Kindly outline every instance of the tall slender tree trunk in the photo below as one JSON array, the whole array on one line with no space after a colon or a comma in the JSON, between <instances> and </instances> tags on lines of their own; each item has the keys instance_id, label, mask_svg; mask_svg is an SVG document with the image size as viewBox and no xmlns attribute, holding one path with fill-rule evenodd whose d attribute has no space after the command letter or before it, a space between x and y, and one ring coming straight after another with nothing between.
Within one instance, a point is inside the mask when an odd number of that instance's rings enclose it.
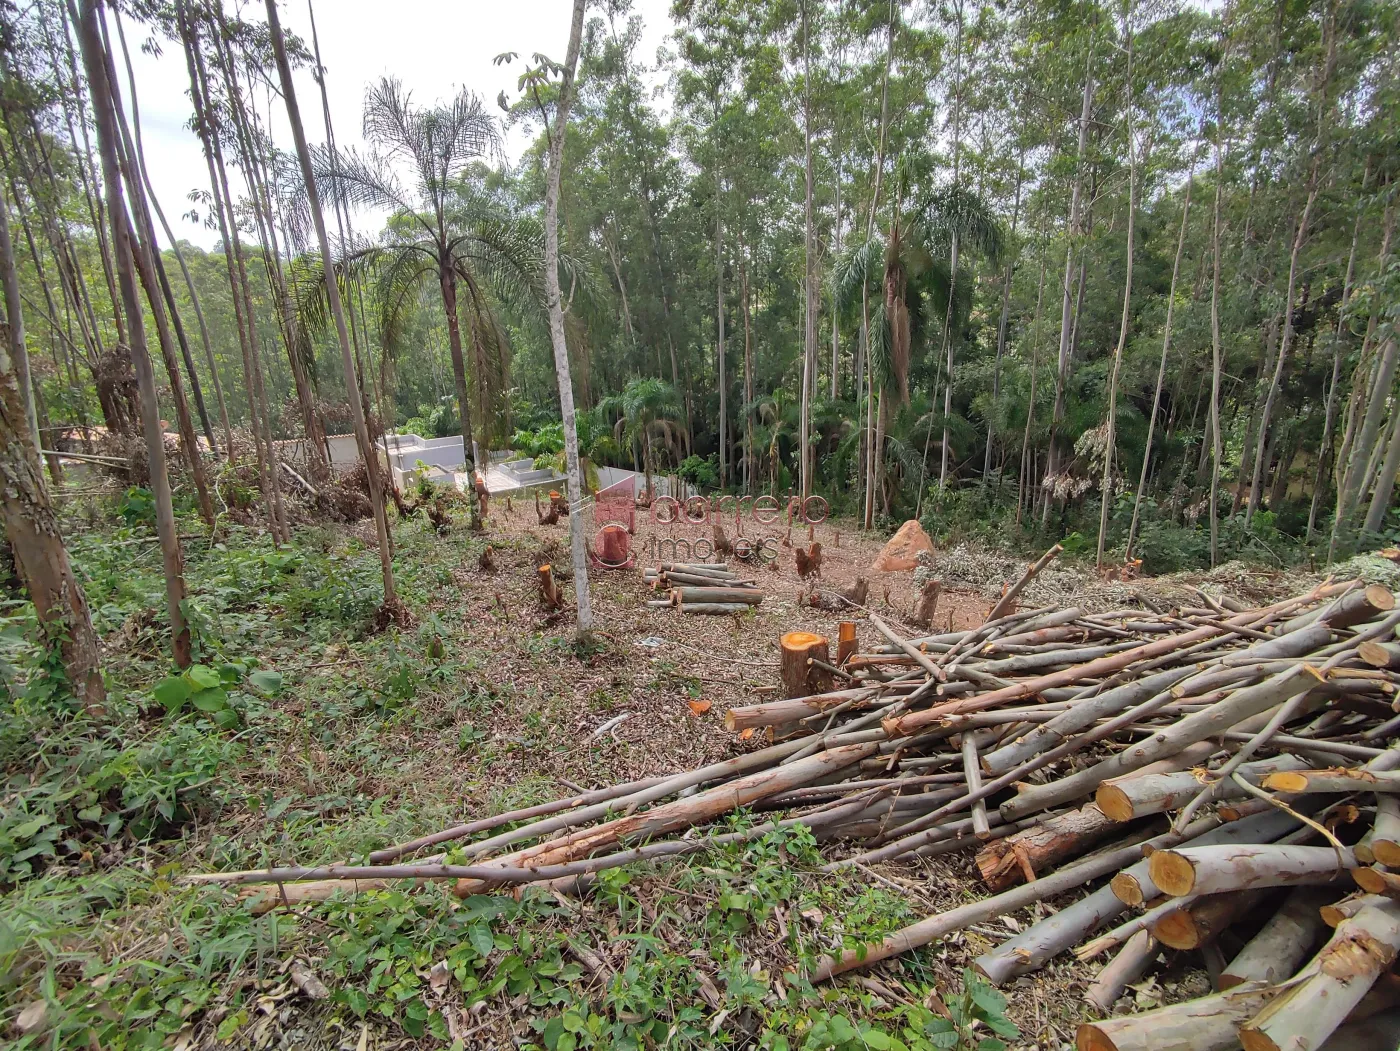
<instances>
[{"instance_id":1,"label":"tall slender tree trunk","mask_svg":"<svg viewBox=\"0 0 1400 1051\"><path fill-rule=\"evenodd\" d=\"M1337 308L1337 324L1332 336L1332 365L1325 406L1324 428L1317 452L1317 461L1305 538L1310 543L1315 531L1317 513L1326 475L1326 460L1332 441L1336 412L1337 390L1339 385L1343 346L1342 333L1355 270L1355 264L1361 224L1361 209L1359 208L1353 227L1353 232L1341 296Z\"/></svg>"},{"instance_id":2,"label":"tall slender tree trunk","mask_svg":"<svg viewBox=\"0 0 1400 1051\"><path fill-rule=\"evenodd\" d=\"M1136 145L1134 136L1132 79L1133 67L1133 35L1131 25L1133 6L1130 2L1125 13L1127 84L1126 127L1128 146L1129 197L1127 218L1125 283L1118 341L1113 354L1108 385L1108 406L1103 470L1101 481L1101 503L1096 555L1096 564L1101 570L1104 563L1110 503L1112 496L1112 467L1116 449L1116 420L1118 383L1129 330L1135 249L1135 220L1137 204L1137 172Z\"/></svg>"},{"instance_id":3,"label":"tall slender tree trunk","mask_svg":"<svg viewBox=\"0 0 1400 1051\"><path fill-rule=\"evenodd\" d=\"M728 415L723 275L723 225L721 205L721 181L717 169L716 173L715 224L716 308L716 338L719 397L718 451L720 485L722 489L728 485Z\"/></svg>"},{"instance_id":4,"label":"tall slender tree trunk","mask_svg":"<svg viewBox=\"0 0 1400 1051\"><path fill-rule=\"evenodd\" d=\"M345 315L337 281L333 279L334 263L325 221L311 165L311 157L304 130L275 0L266 0L269 30L281 86L307 196L307 204L315 228L323 266L327 276L327 300L334 320L341 353L342 368L359 452L366 467L368 486L374 513L384 592L384 606L392 609L400 604L395 591L388 523L378 462L363 410L363 395L355 371Z\"/></svg>"},{"instance_id":5,"label":"tall slender tree trunk","mask_svg":"<svg viewBox=\"0 0 1400 1051\"><path fill-rule=\"evenodd\" d=\"M1041 323L1047 265L1047 249L1041 247L1037 297L1032 328L1030 374L1030 386L1021 452L1016 519L1017 526L1021 525L1024 492L1027 487L1031 488L1029 510L1034 515L1035 485L1034 458L1030 450L1030 438L1033 424L1038 373L1038 352L1040 343Z\"/></svg>"},{"instance_id":6,"label":"tall slender tree trunk","mask_svg":"<svg viewBox=\"0 0 1400 1051\"><path fill-rule=\"evenodd\" d=\"M1382 530L1386 512L1389 508L1394 489L1397 473L1400 469L1400 408L1392 411L1394 417L1384 459L1377 477L1364 525L1365 532L1376 534ZM1390 341L1395 342L1392 334Z\"/></svg>"},{"instance_id":7,"label":"tall slender tree trunk","mask_svg":"<svg viewBox=\"0 0 1400 1051\"><path fill-rule=\"evenodd\" d=\"M8 359L3 370L13 383L18 400L23 409L24 427L18 427L18 421L10 421L10 432L21 438L27 437L37 458L40 448L40 435L33 395L33 389L22 305L22 295L10 232L8 217L9 204L0 190L0 264L4 264L0 274L3 284Z\"/></svg>"},{"instance_id":8,"label":"tall slender tree trunk","mask_svg":"<svg viewBox=\"0 0 1400 1051\"><path fill-rule=\"evenodd\" d=\"M810 26L808 0L801 0L804 81L803 98L804 169L805 181L804 218L804 292L805 298L804 321L804 345L799 439L801 495L805 498L810 495L812 487L812 449L811 418L817 363L817 326L816 239L814 217L814 180L812 142L810 45Z\"/></svg>"},{"instance_id":9,"label":"tall slender tree trunk","mask_svg":"<svg viewBox=\"0 0 1400 1051\"><path fill-rule=\"evenodd\" d=\"M1059 347L1057 363L1055 398L1049 438L1047 476L1057 472L1059 431L1064 419L1066 408L1065 399L1071 359L1074 299L1073 280L1073 264L1075 243L1080 234L1080 202L1082 190L1084 161L1094 88L1094 80L1091 69L1093 53L1092 47L1087 57L1078 132L1076 167L1071 192L1071 199L1067 230Z\"/></svg>"},{"instance_id":10,"label":"tall slender tree trunk","mask_svg":"<svg viewBox=\"0 0 1400 1051\"><path fill-rule=\"evenodd\" d=\"M956 334L953 330L953 318L959 259L959 236L956 228L951 239L949 296L944 319L944 337L946 359L939 485L940 494L945 490L948 482L950 447L949 422L951 418ZM953 112L953 188L960 187L960 173L962 77L961 63L964 26L964 6L962 0L956 3L957 29L955 41L955 82ZM919 499L921 505L923 484L921 480Z\"/></svg>"},{"instance_id":11,"label":"tall slender tree trunk","mask_svg":"<svg viewBox=\"0 0 1400 1051\"><path fill-rule=\"evenodd\" d=\"M753 479L756 468L753 425L754 379L754 355L749 300L748 270L746 260L746 246L742 246L739 253L740 307L744 332L744 391L745 457L744 488L746 493L752 493Z\"/></svg>"},{"instance_id":12,"label":"tall slender tree trunk","mask_svg":"<svg viewBox=\"0 0 1400 1051\"><path fill-rule=\"evenodd\" d=\"M1223 447L1220 417L1222 362L1222 346L1220 325L1221 248L1222 200L1224 173L1223 71L1216 84L1217 98L1215 157L1215 190L1213 207L1212 234L1211 336L1212 354L1211 391L1209 413L1209 426L1211 445L1211 472L1208 502L1211 567L1218 563L1218 495Z\"/></svg>"},{"instance_id":13,"label":"tall slender tree trunk","mask_svg":"<svg viewBox=\"0 0 1400 1051\"><path fill-rule=\"evenodd\" d=\"M118 159L120 147L114 102L115 84L108 80L109 56L104 54L100 26L103 15L103 0L82 0L79 28L79 39L90 91L101 156L115 268L130 339L130 353L140 392L140 410L162 557L168 613L171 625L173 657L177 667L188 667L191 662L191 638L182 607L186 596L182 555L177 534L154 376L146 343L144 313L133 270L134 236L126 205Z\"/></svg>"},{"instance_id":14,"label":"tall slender tree trunk","mask_svg":"<svg viewBox=\"0 0 1400 1051\"><path fill-rule=\"evenodd\" d=\"M592 630L592 609L585 544L577 429L559 280L558 212L561 192L563 151L584 20L585 0L574 0L568 48L563 68L553 132L549 138L549 161L545 216L545 287L551 339L563 421L570 507L570 534L579 637L586 637Z\"/></svg>"},{"instance_id":15,"label":"tall slender tree trunk","mask_svg":"<svg viewBox=\"0 0 1400 1051\"><path fill-rule=\"evenodd\" d=\"M1194 176L1195 160L1191 169L1183 200L1182 215L1177 246L1167 302L1167 310L1164 326L1163 344L1140 475L1134 502L1133 513L1125 551L1125 560L1131 560L1140 518L1140 511L1148 478L1152 449L1171 341L1176 291L1187 233Z\"/></svg>"},{"instance_id":16,"label":"tall slender tree trunk","mask_svg":"<svg viewBox=\"0 0 1400 1051\"><path fill-rule=\"evenodd\" d=\"M992 456L995 421L999 419L1001 392L1001 374L1006 345L1010 311L1010 292L1015 269L1015 251L1014 245L1005 269L998 326L997 346L994 364L992 397L993 411L987 426L987 438L984 456L983 479L984 483L989 479ZM1022 144L1019 154L1011 231L1013 243L1017 233L1024 173L1025 148Z\"/></svg>"}]
</instances>

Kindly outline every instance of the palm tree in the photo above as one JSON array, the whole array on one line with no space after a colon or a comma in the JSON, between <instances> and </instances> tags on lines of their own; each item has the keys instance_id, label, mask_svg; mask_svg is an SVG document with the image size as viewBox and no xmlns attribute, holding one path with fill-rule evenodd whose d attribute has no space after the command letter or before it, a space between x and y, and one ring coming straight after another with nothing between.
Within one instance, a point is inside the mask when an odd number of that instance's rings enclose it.
<instances>
[{"instance_id":1,"label":"palm tree","mask_svg":"<svg viewBox=\"0 0 1400 1051\"><path fill-rule=\"evenodd\" d=\"M873 390L880 402L875 455L877 476L882 470L884 435L889 417L886 399L890 387L897 389L900 405L909 405L909 374L915 351L927 348L932 325L939 322L949 337L961 326L970 308L972 280L960 272L956 279L950 267L951 246L955 238L964 252L998 259L1003 244L1000 225L983 199L957 184L928 194L912 206L906 206L908 175L902 168L896 175L897 190L888 231L851 244L833 270L833 295L838 309L850 314L860 309L863 291L876 304L870 315L870 351L874 374Z\"/></svg>"},{"instance_id":2,"label":"palm tree","mask_svg":"<svg viewBox=\"0 0 1400 1051\"><path fill-rule=\"evenodd\" d=\"M669 453L673 461L677 461L684 429L680 421L684 413L678 394L673 386L655 378L630 380L621 394L608 396L599 402L598 411L606 417L615 417L614 432L617 442L628 447L640 447L648 492L653 492L652 478L655 466L655 448L658 444Z\"/></svg>"},{"instance_id":3,"label":"palm tree","mask_svg":"<svg viewBox=\"0 0 1400 1051\"><path fill-rule=\"evenodd\" d=\"M487 437L503 434L507 360L504 332L491 311L491 292L506 296L523 289L539 294L542 237L535 222L507 215L466 179L474 162L500 153L500 133L478 96L464 89L448 103L418 108L397 79L385 77L366 92L362 134L372 147L367 155L349 149L318 157L316 178L348 202L393 213L379 242L356 253L347 266L374 266L381 283L381 327L387 352L403 315L417 300L416 293L430 276L437 280L445 313L467 466L475 469L473 410ZM462 331L463 315L469 332L476 399L469 397ZM405 185L395 168L406 163L411 177Z\"/></svg>"}]
</instances>

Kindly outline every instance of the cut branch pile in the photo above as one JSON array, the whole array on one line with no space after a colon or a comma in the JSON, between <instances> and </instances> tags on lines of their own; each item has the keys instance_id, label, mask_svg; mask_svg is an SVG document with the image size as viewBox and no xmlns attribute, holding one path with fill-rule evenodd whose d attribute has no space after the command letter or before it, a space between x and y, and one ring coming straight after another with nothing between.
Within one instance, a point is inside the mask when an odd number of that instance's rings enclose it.
<instances>
[{"instance_id":1,"label":"cut branch pile","mask_svg":"<svg viewBox=\"0 0 1400 1051\"><path fill-rule=\"evenodd\" d=\"M728 710L726 728L769 739L765 747L707 766L598 790L451 828L369 854L369 864L206 874L193 881L277 886L245 889L260 909L324 898L351 881L363 889L398 879L453 880L460 896L520 883L578 892L599 870L757 838L783 826L804 825L833 852L829 870L967 851L986 895L913 924L873 944L832 951L809 977L820 982L1048 899L1088 891L976 959L975 966L997 985L1033 971L1070 950L1083 962L1112 953L1086 997L1102 1013L1168 949L1209 953L1220 991L1203 999L1080 1027L1079 1048L1317 1048L1342 1027L1396 1024L1382 1009L1397 989L1390 973L1400 942L1400 831L1400 745L1394 741L1400 678L1389 653L1400 617L1390 591L1354 580L1239 613L1212 605L1153 613L1047 607L1006 614L969 630L906 639L873 613L867 621L882 644L860 650L851 622L842 625L833 664L825 637L797 631L782 637L781 673L788 697ZM649 576L683 610L706 604L704 592L751 594L725 567L665 564ZM706 836L691 831L744 806L772 816L751 828Z\"/></svg>"},{"instance_id":2,"label":"cut branch pile","mask_svg":"<svg viewBox=\"0 0 1400 1051\"><path fill-rule=\"evenodd\" d=\"M762 603L763 595L754 580L742 579L723 563L663 563L656 569L644 570L644 579L657 591L666 591L667 597L650 601L648 605L659 608L675 607L685 614L704 615L723 615L743 612Z\"/></svg>"}]
</instances>

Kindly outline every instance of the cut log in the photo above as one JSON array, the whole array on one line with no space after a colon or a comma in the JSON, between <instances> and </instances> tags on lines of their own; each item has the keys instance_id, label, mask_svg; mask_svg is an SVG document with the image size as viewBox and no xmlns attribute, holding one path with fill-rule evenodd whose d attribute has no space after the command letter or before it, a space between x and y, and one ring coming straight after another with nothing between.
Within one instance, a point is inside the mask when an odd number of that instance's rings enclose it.
<instances>
[{"instance_id":1,"label":"cut log","mask_svg":"<svg viewBox=\"0 0 1400 1051\"><path fill-rule=\"evenodd\" d=\"M661 575L658 579L664 584L700 587L757 588L756 582L741 580L736 577L712 575L694 572L670 571Z\"/></svg>"},{"instance_id":2,"label":"cut log","mask_svg":"<svg viewBox=\"0 0 1400 1051\"><path fill-rule=\"evenodd\" d=\"M1169 912L1156 921L1150 928L1153 937L1168 947L1180 950L1198 949L1209 943L1226 928L1246 915L1262 899L1263 891L1243 891L1208 896L1194 901L1188 906Z\"/></svg>"},{"instance_id":3,"label":"cut log","mask_svg":"<svg viewBox=\"0 0 1400 1051\"><path fill-rule=\"evenodd\" d=\"M858 642L855 621L841 621L838 626L838 635L837 666L844 667L847 662L856 652L858 648Z\"/></svg>"},{"instance_id":4,"label":"cut log","mask_svg":"<svg viewBox=\"0 0 1400 1051\"><path fill-rule=\"evenodd\" d=\"M1096 792L1095 801L1099 808L1114 821L1124 822L1145 816L1177 809L1189 802L1200 792L1204 782L1195 770L1145 776L1140 773L1105 781ZM1265 776L1279 771L1304 769L1306 765L1302 760L1287 755L1242 765L1237 772L1248 782L1256 785ZM1231 780L1217 785L1216 798L1237 798L1247 793Z\"/></svg>"},{"instance_id":5,"label":"cut log","mask_svg":"<svg viewBox=\"0 0 1400 1051\"><path fill-rule=\"evenodd\" d=\"M1322 906L1319 910L1320 917L1328 927L1335 928L1345 921L1369 906L1382 904L1388 900L1382 895L1368 895L1360 892L1329 905Z\"/></svg>"},{"instance_id":6,"label":"cut log","mask_svg":"<svg viewBox=\"0 0 1400 1051\"><path fill-rule=\"evenodd\" d=\"M760 605L763 599L763 594L756 590L737 588L713 587L678 587L672 589L672 594L678 603L706 602L733 603L752 605Z\"/></svg>"},{"instance_id":7,"label":"cut log","mask_svg":"<svg viewBox=\"0 0 1400 1051\"><path fill-rule=\"evenodd\" d=\"M1111 961L1103 967L1085 995L1085 999L1101 1013L1108 1014L1127 988L1141 977L1159 953L1159 945L1147 930L1142 930L1133 935L1123 946Z\"/></svg>"},{"instance_id":8,"label":"cut log","mask_svg":"<svg viewBox=\"0 0 1400 1051\"><path fill-rule=\"evenodd\" d=\"M1009 838L990 844L979 852L975 860L981 877L990 889L999 892L1025 879L1027 872L1034 874L1047 870L1063 860L1083 853L1105 836L1116 829L1117 825L1092 803L1083 807L1041 822L1034 827Z\"/></svg>"},{"instance_id":9,"label":"cut log","mask_svg":"<svg viewBox=\"0 0 1400 1051\"><path fill-rule=\"evenodd\" d=\"M1355 865L1350 849L1338 853L1334 848L1270 844L1254 845L1239 844L1159 850L1148 859L1150 879L1162 893L1175 897L1190 894L1201 895L1261 887L1324 884L1337 880Z\"/></svg>"},{"instance_id":10,"label":"cut log","mask_svg":"<svg viewBox=\"0 0 1400 1051\"><path fill-rule=\"evenodd\" d=\"M752 604L738 603L689 602L681 602L678 607L681 613L691 615L725 615L742 614L755 608Z\"/></svg>"},{"instance_id":11,"label":"cut log","mask_svg":"<svg viewBox=\"0 0 1400 1051\"><path fill-rule=\"evenodd\" d=\"M784 634L780 641L780 681L787 697L798 697L822 693L831 688L831 677L829 673L809 663L810 657L829 664L828 642L827 637L808 632L798 631Z\"/></svg>"},{"instance_id":12,"label":"cut log","mask_svg":"<svg viewBox=\"0 0 1400 1051\"><path fill-rule=\"evenodd\" d=\"M1028 567L1016 584L1006 591L989 613L986 620L993 621L1009 612L1018 597L1043 568L1051 562L1063 549L1059 543L1055 545Z\"/></svg>"},{"instance_id":13,"label":"cut log","mask_svg":"<svg viewBox=\"0 0 1400 1051\"><path fill-rule=\"evenodd\" d=\"M1373 667L1383 669L1400 669L1400 644L1394 643L1383 643L1372 640L1367 640L1358 645L1358 654L1363 661Z\"/></svg>"},{"instance_id":14,"label":"cut log","mask_svg":"<svg viewBox=\"0 0 1400 1051\"><path fill-rule=\"evenodd\" d=\"M1291 893L1260 930L1233 959L1221 974L1219 984L1222 991L1247 982L1259 981L1277 984L1292 976L1302 961L1309 955L1325 929L1319 910L1328 900L1329 891L1316 888L1298 888Z\"/></svg>"},{"instance_id":15,"label":"cut log","mask_svg":"<svg viewBox=\"0 0 1400 1051\"><path fill-rule=\"evenodd\" d=\"M1345 1020L1354 1007L1360 1003L1380 975L1390 967L1400 949L1400 904L1388 903L1382 906L1369 906L1339 925L1326 945L1282 993L1239 1029L1239 1039L1246 1051L1281 1051L1285 1048L1303 1051L1319 1047Z\"/></svg>"},{"instance_id":16,"label":"cut log","mask_svg":"<svg viewBox=\"0 0 1400 1051\"><path fill-rule=\"evenodd\" d=\"M1239 1046L1237 1027L1250 1019L1275 996L1276 990L1266 986L1242 986L1230 991L1172 1005L1140 1014L1112 1018L1080 1025L1076 1034L1076 1051L1235 1051Z\"/></svg>"},{"instance_id":17,"label":"cut log","mask_svg":"<svg viewBox=\"0 0 1400 1051\"><path fill-rule=\"evenodd\" d=\"M545 564L538 567L537 573L541 601L548 609L560 609L563 604L562 594L554 578L551 564Z\"/></svg>"},{"instance_id":18,"label":"cut log","mask_svg":"<svg viewBox=\"0 0 1400 1051\"><path fill-rule=\"evenodd\" d=\"M1065 951L1125 911L1126 906L1114 896L1109 888L1104 887L1080 899L975 960L974 967L995 985L1000 986L1016 977L1038 969L1059 953Z\"/></svg>"},{"instance_id":19,"label":"cut log","mask_svg":"<svg viewBox=\"0 0 1400 1051\"><path fill-rule=\"evenodd\" d=\"M1365 622L1394 609L1396 604L1394 596L1385 586L1371 585L1366 587L1348 591L1321 610L1294 618L1284 624L1284 631L1290 630L1299 622L1325 624L1334 629L1351 627Z\"/></svg>"},{"instance_id":20,"label":"cut log","mask_svg":"<svg viewBox=\"0 0 1400 1051\"><path fill-rule=\"evenodd\" d=\"M1394 868L1400 868L1400 797L1389 795L1377 797L1377 808L1371 841L1371 849L1378 863Z\"/></svg>"},{"instance_id":21,"label":"cut log","mask_svg":"<svg viewBox=\"0 0 1400 1051\"><path fill-rule=\"evenodd\" d=\"M810 696L793 698L731 708L725 714L725 729L739 730L792 723L828 711L837 706L852 702L852 707L859 709L867 707L871 701L882 697L881 687L861 687Z\"/></svg>"},{"instance_id":22,"label":"cut log","mask_svg":"<svg viewBox=\"0 0 1400 1051\"><path fill-rule=\"evenodd\" d=\"M1384 896L1393 899L1400 899L1400 874L1389 872L1379 868L1361 867L1352 870L1352 875L1358 887L1368 894Z\"/></svg>"},{"instance_id":23,"label":"cut log","mask_svg":"<svg viewBox=\"0 0 1400 1051\"><path fill-rule=\"evenodd\" d=\"M1282 772L1270 775L1263 780L1264 790L1289 793L1332 793L1339 794L1361 791L1390 794L1400 793L1400 771L1371 771L1362 769L1336 768L1337 769ZM1325 748L1325 743L1319 742L1319 748Z\"/></svg>"},{"instance_id":24,"label":"cut log","mask_svg":"<svg viewBox=\"0 0 1400 1051\"><path fill-rule=\"evenodd\" d=\"M976 735L970 732L964 732L960 737L960 748L963 760L965 785L969 791L976 791L981 788L982 782L977 748ZM974 831L979 839L987 839L990 828L985 801L979 799L972 807L972 818Z\"/></svg>"}]
</instances>

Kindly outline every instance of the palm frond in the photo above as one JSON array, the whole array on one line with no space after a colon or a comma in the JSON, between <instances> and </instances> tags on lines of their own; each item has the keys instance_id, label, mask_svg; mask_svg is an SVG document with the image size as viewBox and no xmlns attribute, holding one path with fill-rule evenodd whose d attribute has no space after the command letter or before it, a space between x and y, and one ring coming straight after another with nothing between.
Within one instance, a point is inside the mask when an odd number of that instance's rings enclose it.
<instances>
[{"instance_id":1,"label":"palm frond","mask_svg":"<svg viewBox=\"0 0 1400 1051\"><path fill-rule=\"evenodd\" d=\"M1004 244L1004 236L1001 224L983 197L964 187L956 185L937 190L926 198L919 210L919 219L926 231L931 247L948 245L956 232L961 250L982 256L995 266L1000 259Z\"/></svg>"}]
</instances>

